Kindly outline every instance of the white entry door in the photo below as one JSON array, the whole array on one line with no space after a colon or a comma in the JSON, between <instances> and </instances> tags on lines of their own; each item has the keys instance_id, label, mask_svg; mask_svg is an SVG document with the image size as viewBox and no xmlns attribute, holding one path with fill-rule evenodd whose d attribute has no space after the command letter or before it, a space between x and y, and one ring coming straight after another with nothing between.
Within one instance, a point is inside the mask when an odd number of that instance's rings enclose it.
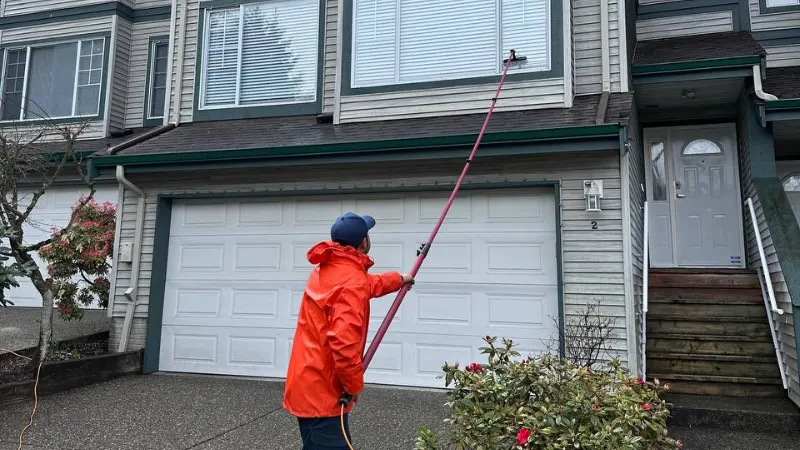
<instances>
[{"instance_id":1,"label":"white entry door","mask_svg":"<svg viewBox=\"0 0 800 450\"><path fill-rule=\"evenodd\" d=\"M743 227L735 126L730 124L678 128L645 130L645 145L648 156L647 179L650 208L650 250L652 267L743 267Z\"/></svg>"},{"instance_id":2,"label":"white entry door","mask_svg":"<svg viewBox=\"0 0 800 450\"><path fill-rule=\"evenodd\" d=\"M329 238L330 223L343 211L374 215L378 223L372 234L373 273L392 270L407 271L413 264L418 246L427 239L450 192L426 192L411 194L385 194L258 199L175 201L172 210L159 368L163 371L207 373L285 378L303 288L312 268L305 255L315 243ZM400 385L444 387L441 367L445 362L465 364L486 359L479 351L485 335L512 337L523 354L540 352L551 339L559 339L552 318L558 316L555 204L552 189L461 191L408 295L400 308L367 373L367 382ZM368 341L373 338L396 294L373 300Z\"/></svg>"}]
</instances>

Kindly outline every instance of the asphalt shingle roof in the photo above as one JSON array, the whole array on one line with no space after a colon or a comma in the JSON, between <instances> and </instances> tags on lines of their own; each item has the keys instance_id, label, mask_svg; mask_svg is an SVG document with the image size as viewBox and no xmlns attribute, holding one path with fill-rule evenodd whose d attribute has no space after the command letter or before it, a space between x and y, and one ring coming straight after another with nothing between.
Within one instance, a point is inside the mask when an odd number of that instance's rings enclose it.
<instances>
[{"instance_id":1,"label":"asphalt shingle roof","mask_svg":"<svg viewBox=\"0 0 800 450\"><path fill-rule=\"evenodd\" d=\"M75 152L104 152L108 148L130 140L154 128L152 127L146 127L144 128L138 128L127 130L123 133L118 134L100 139L80 139L75 143ZM65 148L65 143L57 141L41 143L36 146L43 151L53 153L63 152Z\"/></svg>"},{"instance_id":2,"label":"asphalt shingle roof","mask_svg":"<svg viewBox=\"0 0 800 450\"><path fill-rule=\"evenodd\" d=\"M653 40L639 41L636 48L634 59L634 65L647 65L696 61L731 58L766 55L766 51L748 31L741 32L726 32L669 38Z\"/></svg>"},{"instance_id":3,"label":"asphalt shingle roof","mask_svg":"<svg viewBox=\"0 0 800 450\"><path fill-rule=\"evenodd\" d=\"M789 67L769 68L766 71L766 76L762 83L765 92L776 96L780 99L796 99L800 98L800 66Z\"/></svg>"},{"instance_id":4,"label":"asphalt shingle roof","mask_svg":"<svg viewBox=\"0 0 800 450\"><path fill-rule=\"evenodd\" d=\"M387 140L454 136L475 134L479 132L486 115L482 114L444 116L440 117L340 124L318 124L315 116L279 117L187 123L141 143L119 151L114 155L134 155L251 149L334 144L341 144ZM486 132L507 132L594 125L601 95L576 96L572 108L558 108L495 113L489 123ZM632 93L615 93L610 95L605 117L605 124L627 123L631 107Z\"/></svg>"}]
</instances>

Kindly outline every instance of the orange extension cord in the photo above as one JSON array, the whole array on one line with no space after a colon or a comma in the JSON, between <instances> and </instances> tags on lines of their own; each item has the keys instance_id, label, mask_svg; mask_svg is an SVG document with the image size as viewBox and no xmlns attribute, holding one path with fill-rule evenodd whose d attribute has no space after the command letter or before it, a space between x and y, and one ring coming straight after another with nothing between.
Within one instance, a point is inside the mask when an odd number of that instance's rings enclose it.
<instances>
[{"instance_id":1,"label":"orange extension cord","mask_svg":"<svg viewBox=\"0 0 800 450\"><path fill-rule=\"evenodd\" d=\"M342 405L341 408L340 418L342 433L345 439L350 450L355 450L350 442L345 429L344 420L344 405Z\"/></svg>"}]
</instances>

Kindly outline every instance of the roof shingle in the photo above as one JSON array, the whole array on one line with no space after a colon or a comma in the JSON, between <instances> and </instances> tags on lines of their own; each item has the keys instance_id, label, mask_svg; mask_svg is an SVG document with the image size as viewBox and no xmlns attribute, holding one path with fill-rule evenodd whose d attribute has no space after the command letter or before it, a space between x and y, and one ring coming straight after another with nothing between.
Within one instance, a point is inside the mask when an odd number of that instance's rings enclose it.
<instances>
[{"instance_id":1,"label":"roof shingle","mask_svg":"<svg viewBox=\"0 0 800 450\"><path fill-rule=\"evenodd\" d=\"M795 66L791 67L768 68L766 71L766 76L763 82L763 87L765 92L775 95L780 99L796 99L800 98L800 67Z\"/></svg>"},{"instance_id":2,"label":"roof shingle","mask_svg":"<svg viewBox=\"0 0 800 450\"><path fill-rule=\"evenodd\" d=\"M119 151L114 155L136 155L273 148L366 142L389 140L467 135L478 133L487 114L478 114L341 124L318 124L314 116L279 117L187 123L141 143ZM557 108L495 113L489 123L486 132L508 132L594 125L601 95L576 96L572 108ZM605 117L605 124L626 124L631 107L632 93L615 93L610 95Z\"/></svg>"},{"instance_id":3,"label":"roof shingle","mask_svg":"<svg viewBox=\"0 0 800 450\"><path fill-rule=\"evenodd\" d=\"M741 32L726 32L641 41L637 45L634 58L634 66L648 65L722 59L765 55L766 51L748 31Z\"/></svg>"}]
</instances>

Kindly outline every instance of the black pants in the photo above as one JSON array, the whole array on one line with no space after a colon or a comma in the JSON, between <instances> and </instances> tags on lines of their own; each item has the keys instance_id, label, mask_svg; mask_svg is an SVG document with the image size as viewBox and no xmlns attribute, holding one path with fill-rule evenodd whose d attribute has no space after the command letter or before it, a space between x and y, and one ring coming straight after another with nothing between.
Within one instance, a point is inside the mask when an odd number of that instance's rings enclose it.
<instances>
[{"instance_id":1,"label":"black pants","mask_svg":"<svg viewBox=\"0 0 800 450\"><path fill-rule=\"evenodd\" d=\"M298 418L300 432L303 444L302 450L349 450L349 449L342 433L340 416L335 417L317 418ZM351 443L353 443L349 428L348 414L344 414L344 421L347 436Z\"/></svg>"}]
</instances>

